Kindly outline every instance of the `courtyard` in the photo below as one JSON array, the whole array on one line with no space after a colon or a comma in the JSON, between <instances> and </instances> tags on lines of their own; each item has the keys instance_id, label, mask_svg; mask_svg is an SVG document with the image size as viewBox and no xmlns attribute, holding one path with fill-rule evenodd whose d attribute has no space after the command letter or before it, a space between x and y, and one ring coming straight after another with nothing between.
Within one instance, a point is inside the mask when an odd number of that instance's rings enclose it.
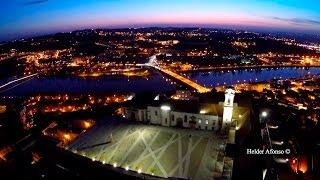
<instances>
[{"instance_id":1,"label":"courtyard","mask_svg":"<svg viewBox=\"0 0 320 180\"><path fill-rule=\"evenodd\" d=\"M69 144L68 149L73 152L100 162L129 170L167 178L172 177L192 179L205 179L220 178L223 170L223 161L225 145L226 140L212 131L206 131L157 126L108 121L98 123L92 128ZM228 167L229 172L232 168Z\"/></svg>"}]
</instances>

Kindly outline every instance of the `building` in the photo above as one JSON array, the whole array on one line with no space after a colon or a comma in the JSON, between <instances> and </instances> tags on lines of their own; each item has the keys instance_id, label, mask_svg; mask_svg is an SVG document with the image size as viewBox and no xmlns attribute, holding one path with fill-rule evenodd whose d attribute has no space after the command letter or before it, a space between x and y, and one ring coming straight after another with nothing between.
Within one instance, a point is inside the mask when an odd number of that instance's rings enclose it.
<instances>
[{"instance_id":1,"label":"building","mask_svg":"<svg viewBox=\"0 0 320 180\"><path fill-rule=\"evenodd\" d=\"M194 109L196 110L191 111L185 110L189 108L185 107L181 108L182 103L178 104L179 103L169 103L158 106L147 106L147 118L146 120L152 124L155 124L165 126L174 126L188 128L192 128L208 130L218 130L219 126L219 116L210 113L206 113L204 110L200 110L199 106ZM215 107L218 108L220 107Z\"/></svg>"},{"instance_id":2,"label":"building","mask_svg":"<svg viewBox=\"0 0 320 180\"><path fill-rule=\"evenodd\" d=\"M5 113L7 109L8 108L4 105L0 105L0 114L3 113Z\"/></svg>"},{"instance_id":3,"label":"building","mask_svg":"<svg viewBox=\"0 0 320 180\"><path fill-rule=\"evenodd\" d=\"M227 131L231 128L238 130L250 117L250 109L247 107L239 107L237 103L234 103L235 91L230 88L225 91L225 101L217 103L201 103L198 99L192 100L177 100L173 99L148 101L148 103L142 104L144 103L134 102L125 108L125 116L127 119L141 122L170 127L177 127L198 129L205 130L212 130L216 131L220 130Z\"/></svg>"},{"instance_id":4,"label":"building","mask_svg":"<svg viewBox=\"0 0 320 180\"><path fill-rule=\"evenodd\" d=\"M235 90L231 88L228 88L225 92L225 100L223 105L224 107L223 114L223 118L222 129L224 129L231 125L232 120L233 110L234 102L233 104L235 94Z\"/></svg>"},{"instance_id":5,"label":"building","mask_svg":"<svg viewBox=\"0 0 320 180\"><path fill-rule=\"evenodd\" d=\"M175 94L171 96L172 99L179 100L196 100L197 98L193 96L191 92L187 90L177 90Z\"/></svg>"}]
</instances>

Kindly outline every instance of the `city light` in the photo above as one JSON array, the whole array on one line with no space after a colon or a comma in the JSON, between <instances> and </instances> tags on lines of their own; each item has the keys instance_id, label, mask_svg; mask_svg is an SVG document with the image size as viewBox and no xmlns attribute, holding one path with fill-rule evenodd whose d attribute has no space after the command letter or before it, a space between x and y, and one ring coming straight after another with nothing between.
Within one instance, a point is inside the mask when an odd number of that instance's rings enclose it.
<instances>
[{"instance_id":1,"label":"city light","mask_svg":"<svg viewBox=\"0 0 320 180\"><path fill-rule=\"evenodd\" d=\"M275 162L279 163L280 164L284 164L289 162L289 159L287 158L274 158Z\"/></svg>"},{"instance_id":2,"label":"city light","mask_svg":"<svg viewBox=\"0 0 320 180\"><path fill-rule=\"evenodd\" d=\"M142 169L140 167L138 170L139 175L142 171Z\"/></svg>"},{"instance_id":3,"label":"city light","mask_svg":"<svg viewBox=\"0 0 320 180\"><path fill-rule=\"evenodd\" d=\"M264 111L261 113L262 117L267 117L268 113L265 111Z\"/></svg>"},{"instance_id":4,"label":"city light","mask_svg":"<svg viewBox=\"0 0 320 180\"><path fill-rule=\"evenodd\" d=\"M283 145L284 142L282 141L274 141L273 139L272 144L279 145Z\"/></svg>"},{"instance_id":5,"label":"city light","mask_svg":"<svg viewBox=\"0 0 320 180\"><path fill-rule=\"evenodd\" d=\"M167 111L171 110L170 106L164 105L163 105L159 108L162 110Z\"/></svg>"},{"instance_id":6,"label":"city light","mask_svg":"<svg viewBox=\"0 0 320 180\"><path fill-rule=\"evenodd\" d=\"M128 100L132 100L134 96L132 95L131 95L126 99Z\"/></svg>"},{"instance_id":7,"label":"city light","mask_svg":"<svg viewBox=\"0 0 320 180\"><path fill-rule=\"evenodd\" d=\"M273 129L278 129L278 125L274 126L272 125L268 125L268 128Z\"/></svg>"},{"instance_id":8,"label":"city light","mask_svg":"<svg viewBox=\"0 0 320 180\"><path fill-rule=\"evenodd\" d=\"M51 174L42 172L43 168L49 171L57 169L44 163L36 163L42 159L52 161L47 153L57 148L62 151L86 158L89 164L111 168L125 176L134 176L144 179L152 178L211 179L234 179L232 172L239 170L239 175L245 174L255 179L264 178L274 173L275 177L317 178L320 158L318 156L317 142L309 136L316 137L319 131L320 89L320 35L300 36L297 30L308 29L307 24L313 24L311 14L299 15L295 10L291 14L303 20L284 15L292 9L264 18L255 18L262 26L273 22L284 30L292 28L292 32L276 33L254 32L256 28L242 29L212 27L177 27L134 27L111 29L106 28L77 30L65 33L51 34L41 37L16 39L0 42L0 75L4 74L0 88L0 135L7 141L0 149L0 159L11 158L9 166L18 167L28 165L37 166L34 175L50 178ZM243 156L253 157L263 164L272 164L273 168L261 169L260 173L246 174L251 167L239 168L235 160L228 151L241 146L242 141L251 146ZM21 161L11 151L16 151L15 144L28 149L32 156ZM56 142L56 148L49 146L38 146L28 142L39 138ZM44 14L51 8L52 3L42 2L38 5ZM125 7L116 7L126 12L138 9L139 3L132 7L124 3ZM99 173L98 169L93 171L88 171L84 174L92 177ZM176 2L163 4L170 6L185 7ZM13 32L22 36L26 30L23 26L20 32ZM81 27L86 25L86 19L81 18ZM76 175L83 176L77 169L72 169ZM238 16L239 24L244 23L243 17ZM162 14L169 18L168 13L157 13L161 19ZM11 116L19 122L9 123ZM40 130L39 136L32 136L33 132ZM272 2L260 8L267 10ZM16 11L22 15L29 14L24 11ZM222 7L229 8L233 3L229 3ZM66 169L62 173L68 174L71 169ZM218 17L222 22L229 18ZM94 11L95 6L86 6ZM238 179L251 179L245 176ZM295 20L299 23L287 23ZM188 18L194 22L198 19ZM36 3L25 3L32 6ZM43 118L47 123L38 120ZM278 170L268 172L274 168ZM229 25L233 22L224 22Z\"/></svg>"},{"instance_id":9,"label":"city light","mask_svg":"<svg viewBox=\"0 0 320 180\"><path fill-rule=\"evenodd\" d=\"M67 140L70 140L71 138L69 134L64 134L64 138Z\"/></svg>"},{"instance_id":10,"label":"city light","mask_svg":"<svg viewBox=\"0 0 320 180\"><path fill-rule=\"evenodd\" d=\"M308 161L306 157L305 156L302 156L295 158L291 161L289 161L290 166L293 171L298 174L299 172L304 173L306 173L308 169Z\"/></svg>"},{"instance_id":11,"label":"city light","mask_svg":"<svg viewBox=\"0 0 320 180\"><path fill-rule=\"evenodd\" d=\"M153 99L155 100L159 100L159 95L158 95Z\"/></svg>"},{"instance_id":12,"label":"city light","mask_svg":"<svg viewBox=\"0 0 320 180\"><path fill-rule=\"evenodd\" d=\"M84 123L84 127L87 129L91 127L91 123L86 121Z\"/></svg>"}]
</instances>

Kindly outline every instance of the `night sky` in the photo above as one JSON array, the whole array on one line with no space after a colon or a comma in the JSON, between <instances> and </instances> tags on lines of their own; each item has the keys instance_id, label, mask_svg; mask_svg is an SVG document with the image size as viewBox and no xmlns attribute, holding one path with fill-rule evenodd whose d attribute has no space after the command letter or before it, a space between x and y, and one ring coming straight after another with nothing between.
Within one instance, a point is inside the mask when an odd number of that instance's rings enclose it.
<instances>
[{"instance_id":1,"label":"night sky","mask_svg":"<svg viewBox=\"0 0 320 180\"><path fill-rule=\"evenodd\" d=\"M37 35L46 33L70 31L78 29L103 27L104 28L156 26L181 26L222 27L231 28L252 29L286 31L312 33L320 33L320 4L318 0L210 0L5 0L0 2L0 10L1 14L0 23L0 40L7 40L25 36Z\"/></svg>"}]
</instances>

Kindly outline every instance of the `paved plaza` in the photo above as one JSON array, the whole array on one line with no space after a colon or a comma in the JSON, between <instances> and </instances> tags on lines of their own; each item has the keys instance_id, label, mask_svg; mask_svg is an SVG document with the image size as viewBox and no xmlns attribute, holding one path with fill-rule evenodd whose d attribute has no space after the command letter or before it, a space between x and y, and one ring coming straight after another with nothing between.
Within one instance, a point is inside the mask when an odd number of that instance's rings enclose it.
<instances>
[{"instance_id":1,"label":"paved plaza","mask_svg":"<svg viewBox=\"0 0 320 180\"><path fill-rule=\"evenodd\" d=\"M71 151L103 163L119 166L123 168L128 168L134 171L152 174L162 177L176 177L192 179L205 179L220 178L223 167L223 158L224 144L225 140L216 135L214 131L204 131L185 129L181 129L149 125L117 123L100 122L90 130L82 135L68 146Z\"/></svg>"}]
</instances>

